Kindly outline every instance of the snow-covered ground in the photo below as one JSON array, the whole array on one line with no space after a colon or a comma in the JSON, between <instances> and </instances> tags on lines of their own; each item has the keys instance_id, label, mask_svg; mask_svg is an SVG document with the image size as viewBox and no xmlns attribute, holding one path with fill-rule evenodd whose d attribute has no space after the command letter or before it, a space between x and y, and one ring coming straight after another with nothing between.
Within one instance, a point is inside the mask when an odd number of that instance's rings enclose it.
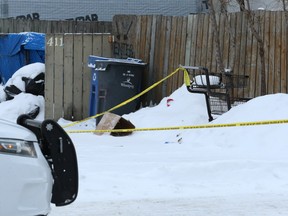
<instances>
[{"instance_id":1,"label":"snow-covered ground","mask_svg":"<svg viewBox=\"0 0 288 216\"><path fill-rule=\"evenodd\" d=\"M135 132L131 135L123 137L114 137L107 134L100 136L90 133L69 133L76 147L79 169L79 192L77 200L72 204L65 207L52 207L51 216L136 216L267 216L288 215L288 145L287 138L288 124L265 125L241 127L155 131ZM205 124L208 120L204 99L202 95L189 93L183 86L168 97L163 99L160 104L154 107L143 108L137 112L122 116L139 128ZM288 119L288 94L274 94L256 98L246 103L233 108L209 124L270 120ZM0 103L0 115L13 120L19 113L24 112L24 104L36 104L42 107L39 119L43 118L43 98L35 96L31 97L23 92L12 100ZM74 129L95 129L95 123L93 119L75 126L64 128L68 131ZM59 119L59 123L64 125L68 122L63 119ZM12 101L22 106L11 106Z\"/></svg>"}]
</instances>

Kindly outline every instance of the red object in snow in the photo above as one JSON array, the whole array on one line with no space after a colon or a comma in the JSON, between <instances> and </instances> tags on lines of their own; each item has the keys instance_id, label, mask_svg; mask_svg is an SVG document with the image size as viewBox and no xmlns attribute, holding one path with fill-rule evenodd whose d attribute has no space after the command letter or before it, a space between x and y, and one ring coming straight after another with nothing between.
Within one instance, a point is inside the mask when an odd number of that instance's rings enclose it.
<instances>
[{"instance_id":1,"label":"red object in snow","mask_svg":"<svg viewBox=\"0 0 288 216\"><path fill-rule=\"evenodd\" d=\"M173 99L169 98L168 97L166 104L168 108L170 106L172 101L175 101Z\"/></svg>"}]
</instances>

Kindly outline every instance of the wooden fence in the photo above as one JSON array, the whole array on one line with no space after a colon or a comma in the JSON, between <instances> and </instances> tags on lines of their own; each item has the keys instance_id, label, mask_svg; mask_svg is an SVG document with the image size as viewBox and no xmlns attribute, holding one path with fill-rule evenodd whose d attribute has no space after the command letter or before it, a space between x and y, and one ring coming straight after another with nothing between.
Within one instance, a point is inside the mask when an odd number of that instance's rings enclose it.
<instances>
[{"instance_id":1,"label":"wooden fence","mask_svg":"<svg viewBox=\"0 0 288 216\"><path fill-rule=\"evenodd\" d=\"M217 72L215 37L210 20L209 14L198 14L185 17L149 16L115 16L113 20L112 33L115 35L123 34L115 42L130 44L128 47L134 47L134 57L140 58L149 63L144 80L144 86L146 87L157 81L176 69L179 64L206 67L213 72ZM246 75L250 77L247 88L237 89L236 95L240 97L247 97L252 98L260 95L261 79L260 68L259 45L249 29L248 20L243 12L229 14L227 18L224 14L217 15L221 47L225 67L233 70L234 75ZM287 62L288 34L287 29L288 23L283 12L274 12L264 11L256 13L254 18L256 29L264 41L265 57L266 83L267 94L282 92L287 93ZM162 98L170 94L176 89L183 84L183 74L179 73L178 76L174 77L157 89L143 98L143 102L147 104L152 101L157 103ZM126 40L123 39L127 32Z\"/></svg>"},{"instance_id":2,"label":"wooden fence","mask_svg":"<svg viewBox=\"0 0 288 216\"><path fill-rule=\"evenodd\" d=\"M47 45L46 50L46 84L45 88L46 106L46 117L73 119L77 120L88 116L90 83L90 70L87 66L87 59L90 54L120 58L133 57L141 59L148 64L143 75L143 88L147 87L166 76L173 71L178 68L179 64L206 67L213 72L217 72L215 37L209 15L204 14L174 17L155 15L151 16L118 15L114 16L110 31L114 37L114 44L108 43L109 34L53 34L39 30L39 32L47 33L46 38ZM236 90L237 96L253 98L260 95L261 79L260 68L259 45L250 31L246 15L240 12L229 14L227 18L225 15L217 15L217 21L219 26L221 49L223 56L224 66L233 70L234 75L249 75L248 87ZM287 71L288 23L283 12L274 12L265 11L257 12L254 18L256 28L264 42L265 70L267 94L280 92L287 93ZM179 73L141 98L143 106L158 103L163 97L167 96L183 84L183 74ZM72 30L74 21L57 22L48 24L57 23L58 27L53 27L53 32L73 32L66 24L70 22ZM2 25L0 20L0 32L5 32L9 25ZM92 31L83 23L80 25L85 25L80 32ZM26 25L25 21L20 20L16 22L22 22ZM37 25L32 22L28 25Z\"/></svg>"},{"instance_id":3,"label":"wooden fence","mask_svg":"<svg viewBox=\"0 0 288 216\"><path fill-rule=\"evenodd\" d=\"M46 34L46 60L45 64L46 68L45 74L45 117L48 118L58 119L62 117L73 120L74 119L78 120L87 117L89 112L89 101L91 77L91 70L88 66L88 55L111 56L112 52L112 46L109 42L110 34Z\"/></svg>"},{"instance_id":4,"label":"wooden fence","mask_svg":"<svg viewBox=\"0 0 288 216\"><path fill-rule=\"evenodd\" d=\"M257 41L250 31L247 16L243 13L235 13L229 15L228 19L223 15L218 16L221 48L223 55L224 66L233 70L234 74L239 75L248 75L250 79L247 88L241 90L237 93L244 97L248 97L252 98L260 95L261 80L260 67L259 45ZM287 29L288 24L284 12L266 12L256 12L254 19L256 29L264 42L265 72L267 94L282 92L287 93L287 53L288 43L287 38L288 34ZM207 67L212 71L217 71L215 43L213 45L213 37L215 36L211 31L211 24L207 15L191 16L188 19L188 28L193 29L188 31L185 62L191 65L202 65Z\"/></svg>"},{"instance_id":5,"label":"wooden fence","mask_svg":"<svg viewBox=\"0 0 288 216\"><path fill-rule=\"evenodd\" d=\"M36 20L31 20L9 19L0 19L0 33L10 33L29 32L50 33L111 33L112 23L103 21L72 21L68 20L58 21Z\"/></svg>"}]
</instances>

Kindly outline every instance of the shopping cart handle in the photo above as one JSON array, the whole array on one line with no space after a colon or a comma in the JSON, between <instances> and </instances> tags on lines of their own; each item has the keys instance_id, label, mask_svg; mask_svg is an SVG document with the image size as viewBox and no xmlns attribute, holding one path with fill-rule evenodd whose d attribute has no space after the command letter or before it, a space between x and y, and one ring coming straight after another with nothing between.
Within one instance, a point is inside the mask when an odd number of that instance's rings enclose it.
<instances>
[{"instance_id":1,"label":"shopping cart handle","mask_svg":"<svg viewBox=\"0 0 288 216\"><path fill-rule=\"evenodd\" d=\"M208 69L204 67L200 66L184 66L180 64L179 67L185 68L186 69L199 70L203 70L208 71Z\"/></svg>"}]
</instances>

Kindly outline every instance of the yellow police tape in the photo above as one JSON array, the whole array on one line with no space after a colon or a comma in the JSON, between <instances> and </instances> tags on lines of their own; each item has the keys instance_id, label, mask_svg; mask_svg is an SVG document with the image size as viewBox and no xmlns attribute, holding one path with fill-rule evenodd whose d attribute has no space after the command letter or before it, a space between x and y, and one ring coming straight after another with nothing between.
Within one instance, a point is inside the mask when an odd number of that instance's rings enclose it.
<instances>
[{"instance_id":1,"label":"yellow police tape","mask_svg":"<svg viewBox=\"0 0 288 216\"><path fill-rule=\"evenodd\" d=\"M144 128L126 129L122 129L102 130L73 130L65 131L68 133L98 133L113 132L117 133L126 132L147 131L154 131L173 130L177 130L194 129L215 128L228 127L232 127L253 126L265 125L278 124L283 124L288 123L288 119L283 119L285 120L270 120L264 121L244 122L233 123L221 124L205 124L201 125L185 126L165 127L153 128Z\"/></svg>"},{"instance_id":2,"label":"yellow police tape","mask_svg":"<svg viewBox=\"0 0 288 216\"><path fill-rule=\"evenodd\" d=\"M75 125L86 121L90 119L96 118L105 114L105 113L110 112L119 108L129 103L143 95L152 89L174 75L180 71L183 71L184 75L184 82L186 86L189 86L190 84L190 78L188 72L185 68L181 67L178 68L167 76L159 81L155 83L138 94L123 102L108 110L90 117L84 119L80 121L76 121L72 123L68 124L63 127L64 128L70 127Z\"/></svg>"}]
</instances>

